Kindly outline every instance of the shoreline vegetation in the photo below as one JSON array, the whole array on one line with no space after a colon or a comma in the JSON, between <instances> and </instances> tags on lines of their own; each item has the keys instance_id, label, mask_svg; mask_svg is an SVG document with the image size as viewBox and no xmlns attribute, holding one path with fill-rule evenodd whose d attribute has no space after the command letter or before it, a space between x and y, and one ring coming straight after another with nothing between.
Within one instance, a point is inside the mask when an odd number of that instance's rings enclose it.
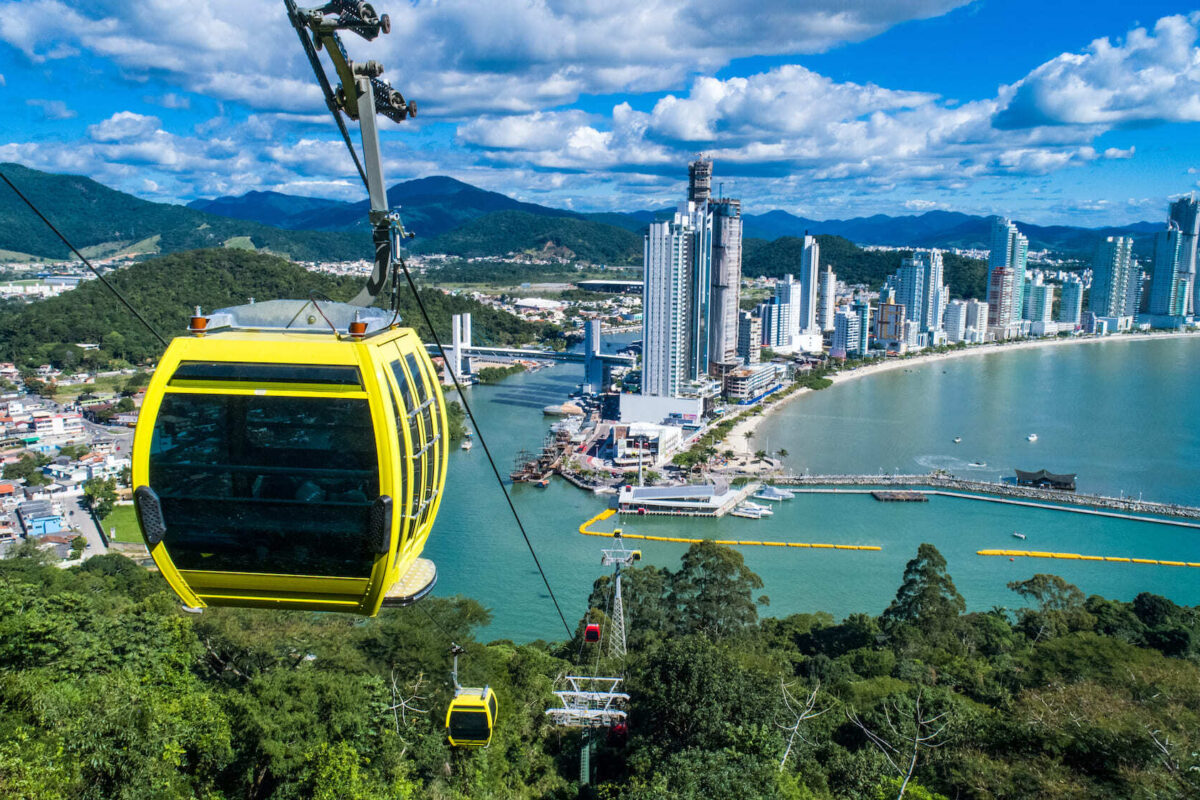
<instances>
[{"instance_id":1,"label":"shoreline vegetation","mask_svg":"<svg viewBox=\"0 0 1200 800\"><path fill-rule=\"evenodd\" d=\"M874 361L839 371L829 371L825 379L834 385L901 368L911 368L947 360L1030 349L1111 342L1138 342L1200 336L1200 332L1169 332L1165 333L1137 333L1098 337L1049 338L1032 340L1026 339L1008 342L977 345L880 361ZM721 451L730 450L739 455L751 453L750 447L757 429L768 417L796 399L813 390L809 387L793 384L794 389L776 400L757 407L738 421L723 438L715 441Z\"/></svg>"}]
</instances>

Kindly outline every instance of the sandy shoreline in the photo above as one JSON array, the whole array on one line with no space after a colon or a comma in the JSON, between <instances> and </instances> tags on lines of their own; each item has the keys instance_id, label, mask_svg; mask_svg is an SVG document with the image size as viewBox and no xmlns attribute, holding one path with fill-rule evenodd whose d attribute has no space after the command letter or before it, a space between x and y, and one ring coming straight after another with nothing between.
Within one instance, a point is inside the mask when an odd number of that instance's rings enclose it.
<instances>
[{"instance_id":1,"label":"sandy shoreline","mask_svg":"<svg viewBox=\"0 0 1200 800\"><path fill-rule=\"evenodd\" d=\"M1200 333L1170 332L1147 334L1125 334L1102 337L1051 338L1042 340L1025 340L1008 343L979 345L944 353L933 353L907 358L899 358L841 372L828 376L835 384L901 368L912 368L940 361L1028 349L1114 342L1137 342L1196 336ZM736 425L725 439L720 449L731 449L740 454L753 451L746 437L753 441L753 434L761 423L781 408L813 390L802 388L776 403L766 406L761 414L752 416Z\"/></svg>"}]
</instances>

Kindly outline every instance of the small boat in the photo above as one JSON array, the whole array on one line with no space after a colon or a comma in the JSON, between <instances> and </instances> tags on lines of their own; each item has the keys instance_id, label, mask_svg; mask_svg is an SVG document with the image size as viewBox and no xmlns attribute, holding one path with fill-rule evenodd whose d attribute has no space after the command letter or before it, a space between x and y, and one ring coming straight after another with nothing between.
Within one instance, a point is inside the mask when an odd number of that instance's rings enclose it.
<instances>
[{"instance_id":1,"label":"small boat","mask_svg":"<svg viewBox=\"0 0 1200 800\"><path fill-rule=\"evenodd\" d=\"M770 507L754 503L749 501L745 501L738 507L759 513L762 516L771 516L774 512Z\"/></svg>"},{"instance_id":2,"label":"small boat","mask_svg":"<svg viewBox=\"0 0 1200 800\"><path fill-rule=\"evenodd\" d=\"M970 466L975 467L985 467L988 465L984 462L980 461L974 461L970 462Z\"/></svg>"},{"instance_id":3,"label":"small boat","mask_svg":"<svg viewBox=\"0 0 1200 800\"><path fill-rule=\"evenodd\" d=\"M547 488L550 484L550 480L544 477L535 481L535 484L540 488Z\"/></svg>"},{"instance_id":4,"label":"small boat","mask_svg":"<svg viewBox=\"0 0 1200 800\"><path fill-rule=\"evenodd\" d=\"M460 449L466 451L470 451L473 446L473 432L467 431L461 444Z\"/></svg>"},{"instance_id":5,"label":"small boat","mask_svg":"<svg viewBox=\"0 0 1200 800\"><path fill-rule=\"evenodd\" d=\"M1026 437L1028 441L1033 442L1038 440L1038 437L1036 433L1031 433Z\"/></svg>"},{"instance_id":6,"label":"small boat","mask_svg":"<svg viewBox=\"0 0 1200 800\"><path fill-rule=\"evenodd\" d=\"M729 514L736 517L752 519L759 519L766 515L762 513L761 507L755 506L753 508L749 507L745 504L737 506Z\"/></svg>"},{"instance_id":7,"label":"small boat","mask_svg":"<svg viewBox=\"0 0 1200 800\"><path fill-rule=\"evenodd\" d=\"M955 436L957 437L954 437L953 442L956 444L961 443L963 437L959 436Z\"/></svg>"},{"instance_id":8,"label":"small boat","mask_svg":"<svg viewBox=\"0 0 1200 800\"><path fill-rule=\"evenodd\" d=\"M752 495L755 499L774 502L778 502L794 498L794 493L786 490L782 490L775 487L763 485L758 492Z\"/></svg>"},{"instance_id":9,"label":"small boat","mask_svg":"<svg viewBox=\"0 0 1200 800\"><path fill-rule=\"evenodd\" d=\"M1014 531L1012 534L1013 537L1024 540L1025 538L1026 540L1026 535L1022 533Z\"/></svg>"}]
</instances>

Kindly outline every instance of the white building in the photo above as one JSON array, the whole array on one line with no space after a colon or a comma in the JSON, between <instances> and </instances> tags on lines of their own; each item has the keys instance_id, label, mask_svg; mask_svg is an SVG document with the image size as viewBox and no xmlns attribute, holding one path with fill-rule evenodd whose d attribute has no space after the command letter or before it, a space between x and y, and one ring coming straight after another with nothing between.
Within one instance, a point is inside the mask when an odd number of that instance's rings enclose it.
<instances>
[{"instance_id":1,"label":"white building","mask_svg":"<svg viewBox=\"0 0 1200 800\"><path fill-rule=\"evenodd\" d=\"M804 298L803 300L804 288L802 283L795 280L793 274L787 274L777 281L775 292L775 303L780 306L786 306L786 316L781 322L783 329L777 347L791 347L794 341L798 339L803 330Z\"/></svg>"},{"instance_id":2,"label":"white building","mask_svg":"<svg viewBox=\"0 0 1200 800\"><path fill-rule=\"evenodd\" d=\"M1075 326L1080 324L1082 315L1083 283L1079 276L1073 274L1066 277L1062 285L1057 321L1069 325Z\"/></svg>"},{"instance_id":3,"label":"white building","mask_svg":"<svg viewBox=\"0 0 1200 800\"><path fill-rule=\"evenodd\" d=\"M798 333L811 333L819 331L817 319L819 272L819 244L815 237L805 234L803 241L800 276L801 290L799 313L800 319Z\"/></svg>"},{"instance_id":4,"label":"white building","mask_svg":"<svg viewBox=\"0 0 1200 800\"><path fill-rule=\"evenodd\" d=\"M642 394L655 396L677 396L686 384L697 379L708 372L709 315L712 215L707 202L696 204L690 201L680 205L672 220L652 223L644 240L643 341L643 365Z\"/></svg>"},{"instance_id":5,"label":"white building","mask_svg":"<svg viewBox=\"0 0 1200 800\"><path fill-rule=\"evenodd\" d=\"M835 312L835 323L830 352L830 356L834 358L845 358L860 354L859 350L861 335L859 315L848 308L842 307Z\"/></svg>"},{"instance_id":6,"label":"white building","mask_svg":"<svg viewBox=\"0 0 1200 800\"><path fill-rule=\"evenodd\" d=\"M819 293L818 325L822 332L832 331L834 326L834 316L836 305L836 291L837 279L830 266L827 265L826 270L822 272L819 287Z\"/></svg>"},{"instance_id":7,"label":"white building","mask_svg":"<svg viewBox=\"0 0 1200 800\"><path fill-rule=\"evenodd\" d=\"M964 341L966 337L967 323L967 304L961 300L952 300L946 307L944 319L944 328L948 342L955 343Z\"/></svg>"},{"instance_id":8,"label":"white building","mask_svg":"<svg viewBox=\"0 0 1200 800\"><path fill-rule=\"evenodd\" d=\"M1135 313L1127 308L1129 300L1129 282L1131 274L1131 258L1133 241L1131 237L1110 237L1099 242L1092 266L1092 283L1089 295L1088 310L1099 317L1110 317L1125 316Z\"/></svg>"}]
</instances>

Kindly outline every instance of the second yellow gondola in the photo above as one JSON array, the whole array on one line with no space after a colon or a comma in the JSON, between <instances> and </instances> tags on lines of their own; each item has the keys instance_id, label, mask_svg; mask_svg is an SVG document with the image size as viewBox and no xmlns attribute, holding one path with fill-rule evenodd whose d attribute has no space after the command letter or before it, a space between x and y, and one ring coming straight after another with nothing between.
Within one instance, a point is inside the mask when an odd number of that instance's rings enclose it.
<instances>
[{"instance_id":1,"label":"second yellow gondola","mask_svg":"<svg viewBox=\"0 0 1200 800\"><path fill-rule=\"evenodd\" d=\"M498 712L497 702L495 692L488 687L479 688L467 687L458 687L447 711L445 725L450 745L457 747L484 747L489 744Z\"/></svg>"},{"instance_id":2,"label":"second yellow gondola","mask_svg":"<svg viewBox=\"0 0 1200 800\"><path fill-rule=\"evenodd\" d=\"M166 580L188 606L224 605L342 611L374 616L383 605L405 605L429 593L436 579L436 568L420 556L442 499L448 452L444 398L432 363L414 330L394 326L392 314L342 304L279 300L229 309L192 320L192 335L175 339L166 351L147 390L133 442L134 501L147 547Z\"/></svg>"}]
</instances>

